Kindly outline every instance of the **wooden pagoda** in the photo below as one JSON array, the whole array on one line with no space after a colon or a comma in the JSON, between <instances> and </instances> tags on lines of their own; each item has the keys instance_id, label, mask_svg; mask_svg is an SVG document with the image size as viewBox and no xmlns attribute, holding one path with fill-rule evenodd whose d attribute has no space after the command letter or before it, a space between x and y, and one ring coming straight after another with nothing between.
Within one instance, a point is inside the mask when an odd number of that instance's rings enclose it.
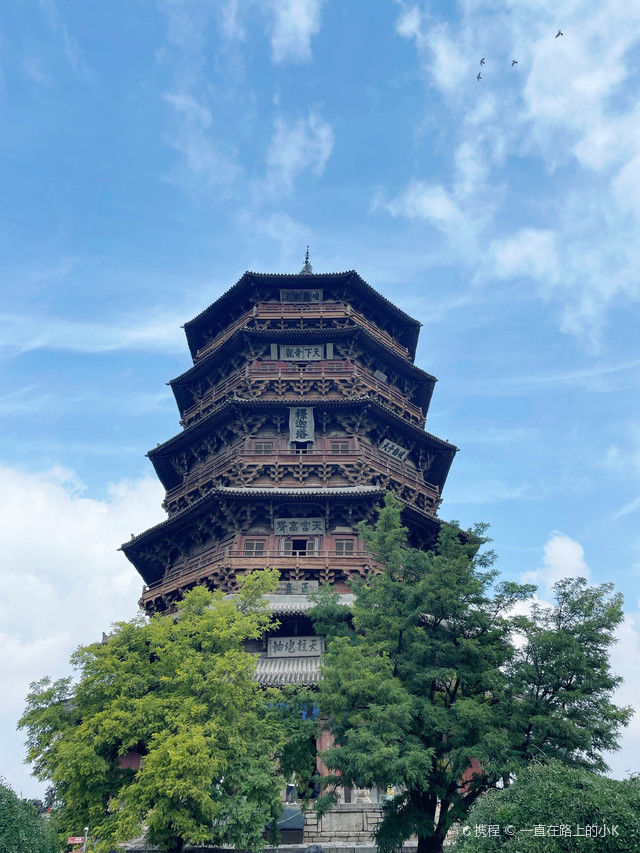
<instances>
[{"instance_id":1,"label":"wooden pagoda","mask_svg":"<svg viewBox=\"0 0 640 853\"><path fill-rule=\"evenodd\" d=\"M434 542L440 524L437 515L441 492L457 448L425 431L426 416L436 379L413 364L420 325L373 289L354 271L314 275L307 258L299 275L247 273L219 299L184 326L194 366L170 382L180 412L182 432L147 453L166 491L167 519L121 546L145 582L140 604L149 614L173 609L183 593L198 583L233 593L241 575L259 568L276 567L282 579L276 594L268 597L281 625L256 651L260 653L258 677L264 684L316 681L322 644L304 615L310 605L306 593L327 581L349 602L351 580L377 570L375 561L355 529L360 520L372 521L387 489L402 501L412 544L426 548Z\"/></svg>"}]
</instances>

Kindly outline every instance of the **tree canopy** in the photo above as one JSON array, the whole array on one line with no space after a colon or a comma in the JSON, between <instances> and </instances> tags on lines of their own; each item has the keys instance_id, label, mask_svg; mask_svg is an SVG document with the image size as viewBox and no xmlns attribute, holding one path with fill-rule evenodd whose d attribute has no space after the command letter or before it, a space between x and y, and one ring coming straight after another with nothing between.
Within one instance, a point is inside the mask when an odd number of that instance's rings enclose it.
<instances>
[{"instance_id":1,"label":"tree canopy","mask_svg":"<svg viewBox=\"0 0 640 853\"><path fill-rule=\"evenodd\" d=\"M537 853L542 849L547 853L592 853L595 849L609 853L635 853L640 847L640 779L614 780L585 770L566 766L556 761L547 764L531 763L518 774L518 778L507 788L490 792L473 807L454 847L456 853L493 853L498 850L508 853Z\"/></svg>"},{"instance_id":2,"label":"tree canopy","mask_svg":"<svg viewBox=\"0 0 640 853\"><path fill-rule=\"evenodd\" d=\"M59 848L54 831L45 818L39 815L35 807L31 802L21 799L0 779L0 853L57 853Z\"/></svg>"},{"instance_id":3,"label":"tree canopy","mask_svg":"<svg viewBox=\"0 0 640 853\"><path fill-rule=\"evenodd\" d=\"M418 852L439 851L449 828L464 817L480 795L510 779L540 749L576 765L604 766L599 750L616 745L616 733L630 713L611 704L611 693L618 680L610 674L607 652L611 632L622 618L621 603L607 585L589 590L584 581L564 582L557 587L558 605L550 610L535 606L528 617L512 617L513 607L533 595L534 586L497 581L493 553L481 550L487 540L481 526L465 533L452 525L443 525L435 550L427 552L409 548L398 501L389 495L374 528L362 526L360 531L385 567L383 572L357 584L351 619L328 591L320 596L312 615L330 639L319 689L320 709L337 744L322 756L343 783L360 786L396 787L401 791L388 803L376 839L382 852L396 851L411 834L419 836Z\"/></svg>"},{"instance_id":4,"label":"tree canopy","mask_svg":"<svg viewBox=\"0 0 640 853\"><path fill-rule=\"evenodd\" d=\"M270 692L260 689L254 679L255 658L243 649L244 640L260 638L271 621L261 595L275 587L277 572L269 571L250 574L233 600L196 586L178 605L178 616L141 617L116 625L107 641L80 648L71 659L79 671L79 681L45 679L33 685L20 724L27 732L28 757L40 779L53 780L55 823L64 835L89 825L97 850L109 850L113 844L145 835L146 841L168 851L180 851L185 842L228 844L252 850L262 847L262 829L279 817L282 780L278 761L284 742L284 728L272 710L276 703ZM123 757L135 753L141 756L140 769L127 769Z\"/></svg>"}]
</instances>

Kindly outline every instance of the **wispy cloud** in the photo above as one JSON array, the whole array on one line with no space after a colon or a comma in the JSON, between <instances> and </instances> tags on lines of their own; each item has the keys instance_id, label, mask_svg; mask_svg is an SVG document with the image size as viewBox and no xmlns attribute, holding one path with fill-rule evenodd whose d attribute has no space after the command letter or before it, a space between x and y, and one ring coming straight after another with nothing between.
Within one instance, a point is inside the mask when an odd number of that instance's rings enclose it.
<instances>
[{"instance_id":1,"label":"wispy cloud","mask_svg":"<svg viewBox=\"0 0 640 853\"><path fill-rule=\"evenodd\" d=\"M63 51L67 59L73 70L84 74L88 73L88 69L77 41L70 32L54 0L39 0L39 4L45 15L51 28L58 36L61 42Z\"/></svg>"},{"instance_id":2,"label":"wispy cloud","mask_svg":"<svg viewBox=\"0 0 640 853\"><path fill-rule=\"evenodd\" d=\"M469 483L465 486L459 486L454 482L448 484L445 498L447 506L461 504L475 504L479 505L496 503L530 496L531 492L530 488L527 484L513 485L497 479L482 479L475 483Z\"/></svg>"},{"instance_id":3,"label":"wispy cloud","mask_svg":"<svg viewBox=\"0 0 640 853\"><path fill-rule=\"evenodd\" d=\"M587 387L593 391L601 391L605 392L619 387L618 380L621 374L632 374L625 383L626 387L640 385L640 378L637 374L640 369L640 359L630 359L615 363L606 363L598 362L587 367L574 369L555 371L548 371L539 374L521 375L503 378L496 380L500 386L517 387L523 390L531 390L537 388L549 389L556 385L560 390L567 386L578 386ZM612 386L601 380L616 379Z\"/></svg>"},{"instance_id":4,"label":"wispy cloud","mask_svg":"<svg viewBox=\"0 0 640 853\"><path fill-rule=\"evenodd\" d=\"M323 0L268 0L268 4L272 17L272 31L271 40L272 56L275 63L283 63L287 61L300 62L309 61L312 55L311 50L311 38L320 31L320 19Z\"/></svg>"},{"instance_id":5,"label":"wispy cloud","mask_svg":"<svg viewBox=\"0 0 640 853\"><path fill-rule=\"evenodd\" d=\"M267 175L262 189L270 196L287 195L293 191L295 178L304 171L308 171L317 176L321 175L334 146L334 137L332 127L315 111L310 111L306 118L288 120L282 116L276 117L273 135L267 153Z\"/></svg>"},{"instance_id":6,"label":"wispy cloud","mask_svg":"<svg viewBox=\"0 0 640 853\"><path fill-rule=\"evenodd\" d=\"M513 4L501 11L487 0L462 6L459 20L445 23L423 3L401 2L395 31L414 45L431 103L437 94L454 127L451 161L452 182L432 184L416 173L403 188L393 194L385 209L394 215L423 219L448 237L452 265L465 259L476 281L519 278L534 284L540 297L556 307L560 329L596 344L611 306L622 300L640 302L640 248L636 237L640 223L640 110L634 95L634 65L628 58L640 41L640 7L613 1L584 0L577 8L571 0ZM509 186L509 167L525 163L530 179L527 186ZM460 257L460 233L476 237ZM474 79L482 55L488 57L481 82ZM464 181L461 161L478 170ZM554 39L556 22L564 21L565 37ZM518 58L518 67L511 67L511 57Z\"/></svg>"},{"instance_id":7,"label":"wispy cloud","mask_svg":"<svg viewBox=\"0 0 640 853\"><path fill-rule=\"evenodd\" d=\"M170 140L171 146L182 155L180 163L172 170L170 178L191 192L199 194L214 187L218 189L231 186L241 174L241 169L231 150L226 150L212 128L213 120L212 112L206 104L199 102L193 94L185 91L166 93L165 100L172 108L174 113L173 130Z\"/></svg>"},{"instance_id":8,"label":"wispy cloud","mask_svg":"<svg viewBox=\"0 0 640 853\"><path fill-rule=\"evenodd\" d=\"M182 318L172 315L159 315L155 317L135 317L125 318L113 323L69 320L64 318L14 314L0 314L0 351L6 356L13 356L40 349L59 350L79 353L95 353L119 350L140 350L182 352L184 348L183 334L180 329Z\"/></svg>"},{"instance_id":9,"label":"wispy cloud","mask_svg":"<svg viewBox=\"0 0 640 853\"><path fill-rule=\"evenodd\" d=\"M41 60L37 57L29 53L24 59L22 63L22 68L27 77L34 82L40 85L48 86L50 84L51 80L49 76L43 69Z\"/></svg>"}]
</instances>

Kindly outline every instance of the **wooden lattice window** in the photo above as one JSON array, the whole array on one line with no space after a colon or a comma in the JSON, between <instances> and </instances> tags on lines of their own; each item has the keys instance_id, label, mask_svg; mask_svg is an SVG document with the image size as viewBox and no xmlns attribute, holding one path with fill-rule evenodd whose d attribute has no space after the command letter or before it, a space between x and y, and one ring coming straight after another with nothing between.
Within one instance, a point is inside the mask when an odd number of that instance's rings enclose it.
<instances>
[{"instance_id":1,"label":"wooden lattice window","mask_svg":"<svg viewBox=\"0 0 640 853\"><path fill-rule=\"evenodd\" d=\"M335 541L335 549L337 555L353 555L354 551L354 539L350 538L351 539L339 539Z\"/></svg>"},{"instance_id":2,"label":"wooden lattice window","mask_svg":"<svg viewBox=\"0 0 640 853\"><path fill-rule=\"evenodd\" d=\"M349 441L332 441L330 444L330 449L332 453L336 453L345 454L349 452Z\"/></svg>"},{"instance_id":3,"label":"wooden lattice window","mask_svg":"<svg viewBox=\"0 0 640 853\"><path fill-rule=\"evenodd\" d=\"M244 556L260 556L264 554L265 548L265 539L247 539L244 543Z\"/></svg>"},{"instance_id":4,"label":"wooden lattice window","mask_svg":"<svg viewBox=\"0 0 640 853\"><path fill-rule=\"evenodd\" d=\"M261 454L273 452L274 446L274 441L254 441L254 451Z\"/></svg>"}]
</instances>

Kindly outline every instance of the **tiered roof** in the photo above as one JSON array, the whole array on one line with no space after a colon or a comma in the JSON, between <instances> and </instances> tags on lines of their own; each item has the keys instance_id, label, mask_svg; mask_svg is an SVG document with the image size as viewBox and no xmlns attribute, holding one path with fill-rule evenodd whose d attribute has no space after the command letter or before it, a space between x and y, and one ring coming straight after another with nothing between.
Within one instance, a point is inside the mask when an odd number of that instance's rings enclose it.
<instances>
[{"instance_id":1,"label":"tiered roof","mask_svg":"<svg viewBox=\"0 0 640 853\"><path fill-rule=\"evenodd\" d=\"M414 358L421 324L384 297L370 285L354 269L345 272L312 274L305 273L287 274L260 273L248 271L226 292L194 318L186 323L184 327L190 351L194 359L206 341L205 328L223 328L228 324L230 311L244 304L249 305L255 302L257 293L263 293L265 288L272 287L274 292L282 288L328 288L349 287L353 294L369 302L379 310L387 315L402 328L402 342L407 348L412 359Z\"/></svg>"}]
</instances>

